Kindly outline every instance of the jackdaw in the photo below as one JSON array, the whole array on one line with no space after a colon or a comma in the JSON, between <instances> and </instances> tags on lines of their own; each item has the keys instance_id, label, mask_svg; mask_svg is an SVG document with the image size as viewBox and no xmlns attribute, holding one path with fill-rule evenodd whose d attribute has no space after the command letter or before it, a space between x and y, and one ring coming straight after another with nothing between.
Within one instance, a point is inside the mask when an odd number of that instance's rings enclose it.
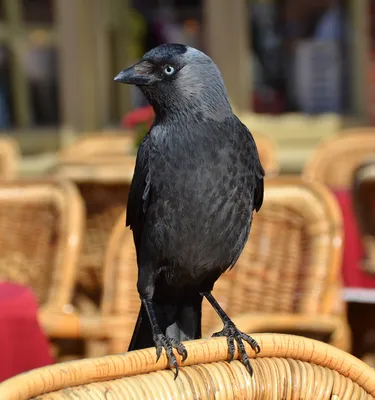
<instances>
[{"instance_id":1,"label":"jackdaw","mask_svg":"<svg viewBox=\"0 0 375 400\"><path fill-rule=\"evenodd\" d=\"M139 148L128 200L126 225L132 229L136 249L138 268L137 288L141 299L141 307L129 350L146 348L156 345L157 361L164 347L171 367L176 367L175 378L179 371L173 348L186 360L187 352L181 341L201 338L201 309L203 296L207 299L224 323L224 328L213 336L227 336L230 360L233 359L236 340L243 363L252 374L252 369L243 344L244 339L259 353L260 347L254 339L239 331L211 294L214 284L221 274L233 266L239 257L248 238L252 221L253 210L259 211L263 201L263 183L264 171L259 158L256 145L250 132L232 112L222 77L215 63L202 51L180 44L163 44L147 52L139 62L121 72L115 77L115 81L138 86L154 109L155 117L153 124Z\"/></svg>"}]
</instances>

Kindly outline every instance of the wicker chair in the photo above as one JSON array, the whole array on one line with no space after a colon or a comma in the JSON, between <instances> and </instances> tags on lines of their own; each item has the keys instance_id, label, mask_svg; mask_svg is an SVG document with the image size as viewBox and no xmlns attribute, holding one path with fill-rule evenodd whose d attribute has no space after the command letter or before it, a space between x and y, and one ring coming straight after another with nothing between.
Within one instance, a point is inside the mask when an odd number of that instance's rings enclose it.
<instances>
[{"instance_id":1,"label":"wicker chair","mask_svg":"<svg viewBox=\"0 0 375 400\"><path fill-rule=\"evenodd\" d=\"M77 301L78 307L87 312L95 312L98 308L101 300L102 290L103 268L105 249L111 230L126 206L127 196L134 168L135 157L132 153L132 140L127 136L106 135L108 136L90 136L80 139L73 145L61 153L56 171L57 176L66 178L76 183L85 202L87 215L86 226L86 231L77 280L78 284L78 294Z\"/></svg>"},{"instance_id":2,"label":"wicker chair","mask_svg":"<svg viewBox=\"0 0 375 400\"><path fill-rule=\"evenodd\" d=\"M250 376L241 362L237 360L227 363L227 344L225 338L185 342L189 357L184 363L176 380L173 371L166 369L168 364L164 352L157 363L154 349L129 352L124 355L110 356L59 364L34 370L12 378L0 384L0 392L5 400L40 400L97 399L221 399L225 400L238 399L250 400L267 399L291 400L295 399L316 400L348 399L353 400L370 400L375 398L375 371L367 365L349 354L324 343L297 336L270 334L255 335L262 349L258 356L247 346L248 353L251 358L254 374Z\"/></svg>"},{"instance_id":3,"label":"wicker chair","mask_svg":"<svg viewBox=\"0 0 375 400\"><path fill-rule=\"evenodd\" d=\"M87 297L98 307L100 302L101 294L102 269L105 251L105 247L111 231L121 213L125 208L129 188L135 165L135 150L132 146L131 134L127 133L123 135L90 136L82 138L60 155L57 175L70 179L77 184L86 204L87 214L87 231L85 237L84 249L80 264L78 282L83 294ZM256 138L260 155L266 171L270 174L277 174L278 170L275 147L270 139L260 134Z\"/></svg>"},{"instance_id":4,"label":"wicker chair","mask_svg":"<svg viewBox=\"0 0 375 400\"><path fill-rule=\"evenodd\" d=\"M20 156L20 152L18 144L15 140L11 138L4 135L5 136L0 136L0 180L10 180L16 177L19 164Z\"/></svg>"},{"instance_id":5,"label":"wicker chair","mask_svg":"<svg viewBox=\"0 0 375 400\"><path fill-rule=\"evenodd\" d=\"M343 131L339 134L324 141L320 144L304 168L303 175L305 179L317 181L337 190L351 188L354 170L363 162L367 159L375 156L375 130L372 128L361 128L359 129L348 129Z\"/></svg>"},{"instance_id":6,"label":"wicker chair","mask_svg":"<svg viewBox=\"0 0 375 400\"><path fill-rule=\"evenodd\" d=\"M27 285L33 288L44 313L55 312L67 312L70 308L74 286L77 262L80 250L84 218L83 204L75 187L68 182L60 181L25 181L0 182L0 246L1 250L0 261L0 280L14 282Z\"/></svg>"},{"instance_id":7,"label":"wicker chair","mask_svg":"<svg viewBox=\"0 0 375 400\"><path fill-rule=\"evenodd\" d=\"M363 269L371 273L375 274L375 215L374 211L375 197L375 156L373 159L365 162L358 167L354 172L352 190L353 204L364 247L366 255L362 265Z\"/></svg>"},{"instance_id":8,"label":"wicker chair","mask_svg":"<svg viewBox=\"0 0 375 400\"><path fill-rule=\"evenodd\" d=\"M320 338L324 337L329 343L348 351L350 347L350 331L347 324L345 306L341 298L341 285L339 271L341 260L342 229L340 213L332 195L322 185L315 183L308 183L299 178L282 177L267 180L265 186L265 199L261 211L255 215L250 238L235 267L219 279L215 285L213 293L215 297L233 319L242 331L257 332L276 331L286 333L302 332ZM222 324L212 308L204 301L203 306L203 331L207 336L218 330Z\"/></svg>"},{"instance_id":9,"label":"wicker chair","mask_svg":"<svg viewBox=\"0 0 375 400\"><path fill-rule=\"evenodd\" d=\"M42 325L47 326L48 331L52 334L64 331L64 336L74 339L81 338L86 339L86 356L90 357L100 355L121 353L127 349L131 338L139 310L140 304L139 296L136 288L137 274L136 258L132 232L124 227L126 215L124 212L118 220L109 239L104 264L104 288L100 311L95 314L90 314L82 312L56 313L52 315L41 315Z\"/></svg>"},{"instance_id":10,"label":"wicker chair","mask_svg":"<svg viewBox=\"0 0 375 400\"><path fill-rule=\"evenodd\" d=\"M341 220L336 204L328 191L318 184L307 183L297 178L276 178L267 180L264 204L260 213L255 215L252 233L242 255L234 268L219 278L214 289L215 297L243 331L280 331L284 333L296 332L322 336L332 344L345 350L350 349L350 332L346 323L344 306L340 294L339 268L341 253ZM60 330L63 325L72 337L107 339L108 348L103 348L103 354L112 354L125 351L131 338L139 309L140 301L136 290L137 270L136 259L131 230L125 228L125 213L117 222L109 242L105 265L104 292L100 317L75 314L50 319L49 323ZM221 322L205 300L203 306L203 336L211 335Z\"/></svg>"}]
</instances>

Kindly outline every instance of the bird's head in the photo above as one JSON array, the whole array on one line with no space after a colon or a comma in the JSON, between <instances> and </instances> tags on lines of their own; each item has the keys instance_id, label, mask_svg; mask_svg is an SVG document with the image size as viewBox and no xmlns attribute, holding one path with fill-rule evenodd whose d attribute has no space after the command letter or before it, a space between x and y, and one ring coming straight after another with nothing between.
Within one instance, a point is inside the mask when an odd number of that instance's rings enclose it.
<instances>
[{"instance_id":1,"label":"bird's head","mask_svg":"<svg viewBox=\"0 0 375 400\"><path fill-rule=\"evenodd\" d=\"M194 113L195 110L207 117L223 117L231 111L223 80L219 70L210 57L198 50L181 44L163 44L147 52L140 61L119 73L114 79L115 81L138 86L154 108L157 115L174 113L173 111Z\"/></svg>"}]
</instances>

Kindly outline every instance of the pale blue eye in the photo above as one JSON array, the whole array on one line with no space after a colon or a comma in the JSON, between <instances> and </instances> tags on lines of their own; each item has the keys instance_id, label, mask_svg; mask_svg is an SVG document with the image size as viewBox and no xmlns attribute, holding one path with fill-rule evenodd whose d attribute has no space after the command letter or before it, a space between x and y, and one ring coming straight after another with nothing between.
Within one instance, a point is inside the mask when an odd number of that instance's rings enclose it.
<instances>
[{"instance_id":1,"label":"pale blue eye","mask_svg":"<svg viewBox=\"0 0 375 400\"><path fill-rule=\"evenodd\" d=\"M173 75L175 71L174 67L173 67L169 65L168 65L164 67L164 72L165 74L171 76L169 75Z\"/></svg>"}]
</instances>

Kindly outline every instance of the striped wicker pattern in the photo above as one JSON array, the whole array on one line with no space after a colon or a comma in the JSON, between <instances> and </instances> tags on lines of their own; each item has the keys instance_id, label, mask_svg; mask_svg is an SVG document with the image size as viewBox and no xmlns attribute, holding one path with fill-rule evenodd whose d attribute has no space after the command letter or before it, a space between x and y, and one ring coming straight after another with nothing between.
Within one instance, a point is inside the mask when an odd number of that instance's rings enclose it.
<instances>
[{"instance_id":1,"label":"striped wicker pattern","mask_svg":"<svg viewBox=\"0 0 375 400\"><path fill-rule=\"evenodd\" d=\"M0 261L0 280L15 282L31 286L34 290L40 303L51 308L62 311L66 304L70 304L74 285L77 262L80 249L83 225L83 207L79 195L74 186L67 182L53 181L14 181L0 183L0 246L1 250Z\"/></svg>"},{"instance_id":2,"label":"striped wicker pattern","mask_svg":"<svg viewBox=\"0 0 375 400\"><path fill-rule=\"evenodd\" d=\"M167 360L164 352L158 363L155 362L155 349L149 349L127 353L123 355L84 360L42 368L20 375L0 384L0 393L8 400L31 400L106 399L220 399L226 400L237 399L251 400L266 399L291 400L295 399L314 400L331 400L335 399L368 400L375 398L375 371L359 360L349 354L321 342L296 336L268 334L254 336L261 346L261 352L252 362L255 374L251 378L240 361L227 362L227 346L225 338L195 341L185 343L189 355L180 371L179 377L174 381L172 371L167 370ZM255 357L253 351L247 346L248 352L251 358Z\"/></svg>"},{"instance_id":3,"label":"striped wicker pattern","mask_svg":"<svg viewBox=\"0 0 375 400\"><path fill-rule=\"evenodd\" d=\"M17 176L20 159L20 150L17 142L13 139L3 134L0 138L0 180L9 180L14 178Z\"/></svg>"},{"instance_id":4,"label":"striped wicker pattern","mask_svg":"<svg viewBox=\"0 0 375 400\"><path fill-rule=\"evenodd\" d=\"M302 175L307 179L321 182L334 189L347 189L351 187L352 183L354 170L361 164L368 159L375 157L375 130L371 128L346 129L341 133L322 142L318 147L305 167Z\"/></svg>"}]
</instances>

